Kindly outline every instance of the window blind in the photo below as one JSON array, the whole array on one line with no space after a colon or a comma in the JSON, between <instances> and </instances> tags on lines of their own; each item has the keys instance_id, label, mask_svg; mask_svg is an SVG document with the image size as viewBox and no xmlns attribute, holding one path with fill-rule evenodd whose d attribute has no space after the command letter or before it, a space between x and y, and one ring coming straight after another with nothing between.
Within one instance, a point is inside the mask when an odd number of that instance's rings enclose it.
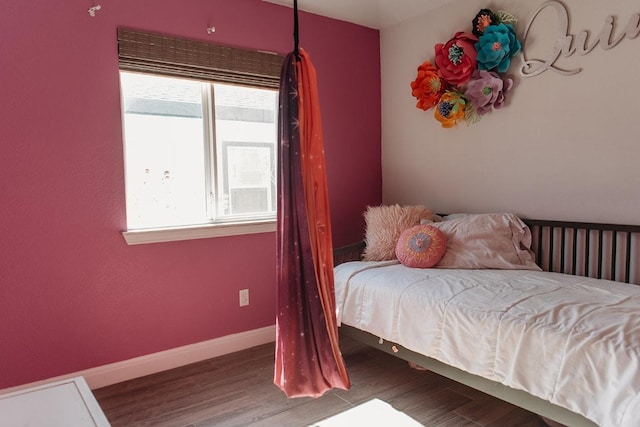
<instances>
[{"instance_id":1,"label":"window blind","mask_svg":"<svg viewBox=\"0 0 640 427\"><path fill-rule=\"evenodd\" d=\"M128 71L146 72L177 77L182 77L236 84L242 84L266 88L278 88L283 59L280 55L223 46L210 43L185 39L164 35L118 28L118 49L120 69Z\"/></svg>"}]
</instances>

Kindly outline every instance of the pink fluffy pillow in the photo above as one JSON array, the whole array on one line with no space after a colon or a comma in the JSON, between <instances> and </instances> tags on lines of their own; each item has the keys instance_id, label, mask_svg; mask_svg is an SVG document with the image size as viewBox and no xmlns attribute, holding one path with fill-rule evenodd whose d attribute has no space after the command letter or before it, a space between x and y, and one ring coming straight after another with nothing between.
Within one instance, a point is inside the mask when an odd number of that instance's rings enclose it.
<instances>
[{"instance_id":1,"label":"pink fluffy pillow","mask_svg":"<svg viewBox=\"0 0 640 427\"><path fill-rule=\"evenodd\" d=\"M386 205L373 207L369 206L364 214L366 226L365 238L366 244L363 259L367 261L373 261L392 260L396 258L395 250L398 239L403 231L415 225L420 224L422 220L433 221L434 215L430 210L423 206L401 206L396 204L394 205Z\"/></svg>"},{"instance_id":2,"label":"pink fluffy pillow","mask_svg":"<svg viewBox=\"0 0 640 427\"><path fill-rule=\"evenodd\" d=\"M408 267L419 268L429 268L435 266L444 255L447 248L446 238L443 232L437 228L430 225L418 225L405 230L399 237L396 247L396 255L399 261L404 265Z\"/></svg>"}]
</instances>

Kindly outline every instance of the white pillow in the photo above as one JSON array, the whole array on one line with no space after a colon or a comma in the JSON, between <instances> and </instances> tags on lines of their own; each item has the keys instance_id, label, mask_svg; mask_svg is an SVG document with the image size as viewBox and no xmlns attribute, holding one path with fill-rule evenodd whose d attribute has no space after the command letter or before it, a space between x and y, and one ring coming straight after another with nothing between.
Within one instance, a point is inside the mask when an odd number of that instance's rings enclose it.
<instances>
[{"instance_id":1,"label":"white pillow","mask_svg":"<svg viewBox=\"0 0 640 427\"><path fill-rule=\"evenodd\" d=\"M531 247L531 233L529 229L517 216L507 213L494 213L492 214L469 214L452 216L447 216L444 221L430 224L439 229L445 234L447 242L447 249L443 257L435 267L440 268L479 269L520 269L541 271L540 267L536 265Z\"/></svg>"}]
</instances>

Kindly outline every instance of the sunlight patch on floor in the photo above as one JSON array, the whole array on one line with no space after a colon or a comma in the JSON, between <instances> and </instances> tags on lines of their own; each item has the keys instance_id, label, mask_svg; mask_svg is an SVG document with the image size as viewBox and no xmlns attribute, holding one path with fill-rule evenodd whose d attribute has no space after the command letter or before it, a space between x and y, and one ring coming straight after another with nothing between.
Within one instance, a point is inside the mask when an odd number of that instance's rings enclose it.
<instances>
[{"instance_id":1,"label":"sunlight patch on floor","mask_svg":"<svg viewBox=\"0 0 640 427\"><path fill-rule=\"evenodd\" d=\"M309 427L350 427L360 425L385 425L397 427L423 427L425 426L402 412L397 410L387 403L379 399L373 399L362 404L326 419L310 425Z\"/></svg>"}]
</instances>

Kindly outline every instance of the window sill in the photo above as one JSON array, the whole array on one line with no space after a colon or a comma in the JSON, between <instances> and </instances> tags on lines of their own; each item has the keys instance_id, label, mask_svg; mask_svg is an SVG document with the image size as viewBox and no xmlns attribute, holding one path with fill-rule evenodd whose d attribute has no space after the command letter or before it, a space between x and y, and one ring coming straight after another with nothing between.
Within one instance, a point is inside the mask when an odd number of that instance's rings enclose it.
<instances>
[{"instance_id":1,"label":"window sill","mask_svg":"<svg viewBox=\"0 0 640 427\"><path fill-rule=\"evenodd\" d=\"M133 245L164 242L198 239L239 235L263 233L276 231L276 220L269 220L267 221L239 223L216 224L212 224L193 226L136 230L121 232L128 245Z\"/></svg>"}]
</instances>

